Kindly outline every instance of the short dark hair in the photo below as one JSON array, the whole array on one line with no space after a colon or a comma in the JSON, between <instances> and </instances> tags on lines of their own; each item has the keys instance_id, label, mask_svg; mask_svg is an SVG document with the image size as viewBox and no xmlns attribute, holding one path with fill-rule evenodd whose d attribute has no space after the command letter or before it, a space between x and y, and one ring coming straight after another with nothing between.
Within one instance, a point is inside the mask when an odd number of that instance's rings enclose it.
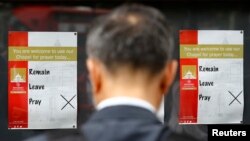
<instances>
[{"instance_id":1,"label":"short dark hair","mask_svg":"<svg viewBox=\"0 0 250 141\"><path fill-rule=\"evenodd\" d=\"M122 65L129 65L136 70L141 69L145 69L154 74L162 70L167 62L172 56L173 40L171 36L170 30L164 15L154 8L146 6L140 5L124 5L117 8L110 13L106 15L100 17L95 20L87 36L87 56L92 57L99 59L110 71L114 71L118 67Z\"/></svg>"}]
</instances>

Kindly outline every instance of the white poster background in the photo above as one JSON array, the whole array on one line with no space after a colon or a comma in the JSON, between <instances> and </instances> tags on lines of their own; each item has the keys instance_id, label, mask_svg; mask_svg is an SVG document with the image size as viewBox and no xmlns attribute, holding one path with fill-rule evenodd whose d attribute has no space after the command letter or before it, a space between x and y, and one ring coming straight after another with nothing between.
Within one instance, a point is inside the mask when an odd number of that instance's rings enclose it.
<instances>
[{"instance_id":1,"label":"white poster background","mask_svg":"<svg viewBox=\"0 0 250 141\"><path fill-rule=\"evenodd\" d=\"M67 128L77 128L77 61L28 61L28 69L39 70L43 70L45 69L50 71L50 75L29 75L28 80L30 84L39 85L44 85L45 89L43 90L28 90L28 102L30 98L35 100L39 99L41 102L40 106L32 104L28 104L28 129L44 129ZM77 37L75 32L28 32L28 46L31 47L77 47ZM69 100L68 101L72 98L69 105L65 99Z\"/></svg>"},{"instance_id":2,"label":"white poster background","mask_svg":"<svg viewBox=\"0 0 250 141\"><path fill-rule=\"evenodd\" d=\"M198 58L198 66L214 67L213 66L220 68L218 72L206 72L198 71L199 80L203 81L214 82L214 86L211 87L207 86L205 87L199 86L198 101L198 124L209 124L238 123L242 123L243 117L244 99L243 74L243 58L207 58L202 59ZM198 44L222 45L243 45L243 31L237 30L233 31L229 30L198 30ZM199 94L211 97L209 102L207 101L199 100ZM229 93L231 92L235 97L239 95L236 99Z\"/></svg>"}]
</instances>

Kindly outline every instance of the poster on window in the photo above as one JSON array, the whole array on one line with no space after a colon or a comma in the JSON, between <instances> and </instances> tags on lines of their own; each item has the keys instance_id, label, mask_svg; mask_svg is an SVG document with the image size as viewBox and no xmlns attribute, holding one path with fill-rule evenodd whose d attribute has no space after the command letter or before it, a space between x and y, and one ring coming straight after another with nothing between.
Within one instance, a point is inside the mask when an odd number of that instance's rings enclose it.
<instances>
[{"instance_id":1,"label":"poster on window","mask_svg":"<svg viewBox=\"0 0 250 141\"><path fill-rule=\"evenodd\" d=\"M182 124L213 124L242 123L243 117L244 100L243 73L243 31L239 30L181 30L180 33L180 100L179 123Z\"/></svg>"},{"instance_id":2,"label":"poster on window","mask_svg":"<svg viewBox=\"0 0 250 141\"><path fill-rule=\"evenodd\" d=\"M73 32L9 32L8 35L8 129L49 129L72 128L77 128L77 33Z\"/></svg>"}]
</instances>

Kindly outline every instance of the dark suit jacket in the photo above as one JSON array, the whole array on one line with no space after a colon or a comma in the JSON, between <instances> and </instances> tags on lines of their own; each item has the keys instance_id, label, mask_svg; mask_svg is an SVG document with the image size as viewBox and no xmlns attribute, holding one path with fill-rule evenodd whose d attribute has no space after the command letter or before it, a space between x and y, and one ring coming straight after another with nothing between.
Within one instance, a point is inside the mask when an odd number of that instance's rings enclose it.
<instances>
[{"instance_id":1,"label":"dark suit jacket","mask_svg":"<svg viewBox=\"0 0 250 141\"><path fill-rule=\"evenodd\" d=\"M88 122L82 126L81 130L85 137L86 141L193 141L196 139L186 136L180 136L172 131L161 123L152 112L142 108L131 106L114 106L112 107L108 107L94 113Z\"/></svg>"},{"instance_id":2,"label":"dark suit jacket","mask_svg":"<svg viewBox=\"0 0 250 141\"><path fill-rule=\"evenodd\" d=\"M88 121L80 127L80 133L78 130L70 132L68 131L62 132L64 131L57 131L51 132L25 140L26 141L196 141L195 139L189 136L185 135L181 135L171 131L168 127L163 125L156 117L153 113L145 109L137 107L131 106L115 106L111 107L108 107L94 113Z\"/></svg>"}]
</instances>

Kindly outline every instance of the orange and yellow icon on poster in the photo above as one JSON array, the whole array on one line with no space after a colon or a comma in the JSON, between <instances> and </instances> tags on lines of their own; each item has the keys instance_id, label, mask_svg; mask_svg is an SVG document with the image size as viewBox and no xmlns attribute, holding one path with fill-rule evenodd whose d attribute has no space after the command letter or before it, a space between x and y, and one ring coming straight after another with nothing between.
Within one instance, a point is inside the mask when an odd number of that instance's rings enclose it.
<instances>
[{"instance_id":1,"label":"orange and yellow icon on poster","mask_svg":"<svg viewBox=\"0 0 250 141\"><path fill-rule=\"evenodd\" d=\"M10 88L11 88L10 91L11 94L26 94L26 80L27 82L26 73L26 68L10 68L10 83L11 81Z\"/></svg>"},{"instance_id":2,"label":"orange and yellow icon on poster","mask_svg":"<svg viewBox=\"0 0 250 141\"><path fill-rule=\"evenodd\" d=\"M182 65L182 79L196 79L196 66L194 65Z\"/></svg>"},{"instance_id":3,"label":"orange and yellow icon on poster","mask_svg":"<svg viewBox=\"0 0 250 141\"><path fill-rule=\"evenodd\" d=\"M182 66L181 71L182 69L181 73L181 77L183 81L182 80L181 86L182 84L181 89L184 90L197 90L196 82L197 78L198 77L196 72L197 70L197 69L196 65L182 65L181 68Z\"/></svg>"},{"instance_id":4,"label":"orange and yellow icon on poster","mask_svg":"<svg viewBox=\"0 0 250 141\"><path fill-rule=\"evenodd\" d=\"M26 68L11 68L11 82L18 83L26 82Z\"/></svg>"}]
</instances>

